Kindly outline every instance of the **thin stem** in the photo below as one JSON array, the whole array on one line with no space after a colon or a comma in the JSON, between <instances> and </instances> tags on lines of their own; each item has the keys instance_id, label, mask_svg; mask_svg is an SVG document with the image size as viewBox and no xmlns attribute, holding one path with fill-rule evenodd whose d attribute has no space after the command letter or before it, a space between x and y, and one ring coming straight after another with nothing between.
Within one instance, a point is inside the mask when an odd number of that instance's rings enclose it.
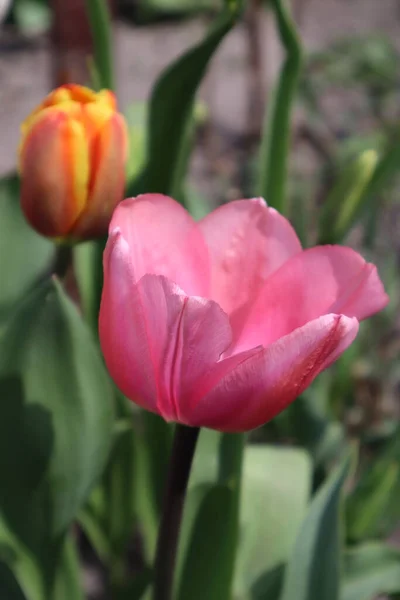
<instances>
[{"instance_id":1,"label":"thin stem","mask_svg":"<svg viewBox=\"0 0 400 600\"><path fill-rule=\"evenodd\" d=\"M199 428L191 428L177 424L175 432L162 515L157 542L155 562L155 575L153 595L153 600L172 600L174 574L179 534L185 497L193 458L199 433Z\"/></svg>"},{"instance_id":2,"label":"thin stem","mask_svg":"<svg viewBox=\"0 0 400 600\"><path fill-rule=\"evenodd\" d=\"M71 265L72 261L72 246L68 244L60 244L57 248L56 252L55 261L52 271L57 276L62 280L66 275L68 270Z\"/></svg>"}]
</instances>

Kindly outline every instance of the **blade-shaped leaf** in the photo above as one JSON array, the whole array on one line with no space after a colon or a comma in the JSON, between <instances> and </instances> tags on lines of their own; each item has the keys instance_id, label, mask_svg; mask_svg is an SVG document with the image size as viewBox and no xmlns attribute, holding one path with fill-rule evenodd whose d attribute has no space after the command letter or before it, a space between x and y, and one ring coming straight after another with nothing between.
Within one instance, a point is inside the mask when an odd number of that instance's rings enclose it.
<instances>
[{"instance_id":1,"label":"blade-shaped leaf","mask_svg":"<svg viewBox=\"0 0 400 600\"><path fill-rule=\"evenodd\" d=\"M59 600L84 600L83 587L83 580L80 568L79 559L75 541L71 534L67 539L63 549L63 552L58 570L55 588L55 597Z\"/></svg>"},{"instance_id":2,"label":"blade-shaped leaf","mask_svg":"<svg viewBox=\"0 0 400 600\"><path fill-rule=\"evenodd\" d=\"M357 217L362 210L364 205L368 199L368 186L373 176L377 164L378 158L377 153L373 150L366 150L347 167L340 176L327 198L322 208L320 216L320 221L319 242L323 244L340 243L355 222Z\"/></svg>"},{"instance_id":3,"label":"blade-shaped leaf","mask_svg":"<svg viewBox=\"0 0 400 600\"><path fill-rule=\"evenodd\" d=\"M0 339L0 376L3 386L0 402L1 426L0 445L0 478L3 484L0 493L0 508L8 526L25 546L30 549L46 571L54 571L58 550L69 525L86 499L92 486L104 468L110 448L113 422L113 393L99 353L90 334L77 311L58 283L53 281L45 283L27 297L7 324Z\"/></svg>"},{"instance_id":4,"label":"blade-shaped leaf","mask_svg":"<svg viewBox=\"0 0 400 600\"><path fill-rule=\"evenodd\" d=\"M146 569L140 573L131 581L119 589L118 588L114 590L113 600L144 600L144 595L149 588L152 580L152 572L150 569Z\"/></svg>"},{"instance_id":5,"label":"blade-shaped leaf","mask_svg":"<svg viewBox=\"0 0 400 600\"><path fill-rule=\"evenodd\" d=\"M166 193L172 193L172 187L178 185L176 174L180 166L180 156L181 148L188 122L191 117L196 92L204 76L210 60L222 40L236 22L241 12L241 2L236 2L226 6L204 39L176 60L161 76L155 85L150 102L149 111L149 126L147 160L144 176L139 185L140 191ZM136 191L137 182L134 186Z\"/></svg>"},{"instance_id":6,"label":"blade-shaped leaf","mask_svg":"<svg viewBox=\"0 0 400 600\"><path fill-rule=\"evenodd\" d=\"M346 551L344 558L344 568L343 589L340 598L343 600L372 600L378 594L400 593L400 554L399 550L381 543L371 543Z\"/></svg>"},{"instance_id":7,"label":"blade-shaped leaf","mask_svg":"<svg viewBox=\"0 0 400 600\"><path fill-rule=\"evenodd\" d=\"M4 563L0 561L0 598L3 600L27 600L17 582L12 572L8 566Z\"/></svg>"},{"instance_id":8,"label":"blade-shaped leaf","mask_svg":"<svg viewBox=\"0 0 400 600\"><path fill-rule=\"evenodd\" d=\"M236 572L235 590L238 596L245 593L265 573L279 564L286 561L292 550L303 519L306 514L311 482L312 468L308 454L301 450L276 448L260 444L246 447L243 469L243 474L240 522L241 531Z\"/></svg>"},{"instance_id":9,"label":"blade-shaped leaf","mask_svg":"<svg viewBox=\"0 0 400 600\"><path fill-rule=\"evenodd\" d=\"M311 461L303 450L274 448L266 445L248 445L245 449L242 478L243 478L240 507L240 536L234 585L235 598L248 598L249 590L254 588L254 594L260 594L263 579L271 569L281 562L287 559L293 547L297 533L307 509L311 477ZM216 431L201 430L191 477L189 494L185 506L183 525L180 538L179 557L176 581L180 581L183 563L189 547L194 524L205 497L218 479L218 452L222 435ZM215 517L208 524L208 529L214 529Z\"/></svg>"},{"instance_id":10,"label":"blade-shaped leaf","mask_svg":"<svg viewBox=\"0 0 400 600\"><path fill-rule=\"evenodd\" d=\"M279 600L282 588L284 575L284 565L281 564L269 570L261 575L254 583L251 588L250 595L250 600Z\"/></svg>"},{"instance_id":11,"label":"blade-shaped leaf","mask_svg":"<svg viewBox=\"0 0 400 600\"><path fill-rule=\"evenodd\" d=\"M397 524L400 516L399 500L398 502L400 483L400 428L397 428L391 438L382 451L375 459L374 464L367 464L362 472L355 488L347 499L346 508L348 538L354 541L358 541L390 533Z\"/></svg>"},{"instance_id":12,"label":"blade-shaped leaf","mask_svg":"<svg viewBox=\"0 0 400 600\"><path fill-rule=\"evenodd\" d=\"M54 253L54 244L39 235L28 225L21 211L19 199L19 180L17 176L13 175L0 180L0 279L1 283L0 290L0 318L22 298L34 283L44 272L48 266Z\"/></svg>"},{"instance_id":13,"label":"blade-shaped leaf","mask_svg":"<svg viewBox=\"0 0 400 600\"><path fill-rule=\"evenodd\" d=\"M339 506L342 488L349 471L351 460L349 455L317 493L311 504L296 541L293 553L286 569L283 592L281 600L339 600L340 588L340 548L341 544L340 535L341 525L339 515Z\"/></svg>"},{"instance_id":14,"label":"blade-shaped leaf","mask_svg":"<svg viewBox=\"0 0 400 600\"><path fill-rule=\"evenodd\" d=\"M227 485L214 485L208 489L201 500L199 509L194 522L186 556L183 564L181 577L178 589L177 600L205 600L230 600L231 594L231 565L232 545L236 540L236 519L229 519L231 506L236 500L236 491Z\"/></svg>"}]
</instances>

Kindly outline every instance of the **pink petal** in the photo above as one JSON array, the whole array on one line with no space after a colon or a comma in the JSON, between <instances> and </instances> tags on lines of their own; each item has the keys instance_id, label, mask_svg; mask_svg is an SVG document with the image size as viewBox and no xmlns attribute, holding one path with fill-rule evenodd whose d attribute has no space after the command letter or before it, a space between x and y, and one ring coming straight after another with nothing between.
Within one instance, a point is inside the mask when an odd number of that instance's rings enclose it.
<instances>
[{"instance_id":1,"label":"pink petal","mask_svg":"<svg viewBox=\"0 0 400 600\"><path fill-rule=\"evenodd\" d=\"M125 395L143 407L160 414L167 420L184 421L180 399L193 396L194 390L199 390L204 379L231 342L231 331L228 317L215 302L196 297L187 297L179 287L162 276L145 275L136 284L130 260L130 248L120 233L111 234L106 250L104 262L105 277L100 314L100 340L107 367L115 382Z\"/></svg>"},{"instance_id":2,"label":"pink petal","mask_svg":"<svg viewBox=\"0 0 400 600\"><path fill-rule=\"evenodd\" d=\"M231 321L234 333L235 343L231 351L235 353L261 344L265 346L310 321L328 313L340 313L361 320L377 312L386 306L388 299L374 265L368 263L357 253L349 248L337 246L320 246L305 251L293 257L268 279L258 298L249 311L239 310L232 316Z\"/></svg>"},{"instance_id":3,"label":"pink petal","mask_svg":"<svg viewBox=\"0 0 400 600\"><path fill-rule=\"evenodd\" d=\"M211 297L220 304L228 314L254 300L267 278L288 259L301 251L301 245L290 223L273 208L269 208L261 198L254 198L250 200L241 200L228 203L215 210L200 221L199 225L210 250L211 272Z\"/></svg>"},{"instance_id":4,"label":"pink petal","mask_svg":"<svg viewBox=\"0 0 400 600\"><path fill-rule=\"evenodd\" d=\"M310 322L281 339L270 346L255 353L224 375L211 391L200 399L193 396L192 407L188 420L189 425L207 427L229 432L247 431L262 425L282 411L304 391L318 374L336 360L345 349L352 343L358 332L358 321L354 318L330 314Z\"/></svg>"},{"instance_id":5,"label":"pink petal","mask_svg":"<svg viewBox=\"0 0 400 600\"><path fill-rule=\"evenodd\" d=\"M137 298L138 294L134 287L134 278L129 257L129 247L120 233L110 234L104 255L104 280L99 319L99 331L100 343L107 367L116 384L126 396L132 399L142 407L155 412L156 406L157 385L151 361L151 351L146 334L144 321L139 320L142 308ZM157 321L157 313L153 317Z\"/></svg>"},{"instance_id":6,"label":"pink petal","mask_svg":"<svg viewBox=\"0 0 400 600\"><path fill-rule=\"evenodd\" d=\"M130 259L136 282L146 273L163 275L177 284L189 295L196 295L207 296L209 291L209 263L207 246L197 225L187 211L171 198L158 194L146 194L125 200L119 204L114 212L109 229L110 234L116 227L120 230L129 247Z\"/></svg>"}]
</instances>

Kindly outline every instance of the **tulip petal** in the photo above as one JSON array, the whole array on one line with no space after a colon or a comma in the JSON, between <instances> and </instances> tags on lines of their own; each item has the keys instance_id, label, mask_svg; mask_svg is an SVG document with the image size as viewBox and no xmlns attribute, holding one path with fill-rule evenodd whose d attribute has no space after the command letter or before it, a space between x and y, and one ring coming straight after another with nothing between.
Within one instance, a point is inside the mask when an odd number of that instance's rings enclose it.
<instances>
[{"instance_id":1,"label":"tulip petal","mask_svg":"<svg viewBox=\"0 0 400 600\"><path fill-rule=\"evenodd\" d=\"M288 259L301 251L301 245L290 223L273 208L269 208L261 197L248 200L240 200L225 204L202 219L199 224L210 251L211 273L211 296L229 314L241 307L246 306L256 298L266 279Z\"/></svg>"},{"instance_id":2,"label":"tulip petal","mask_svg":"<svg viewBox=\"0 0 400 600\"><path fill-rule=\"evenodd\" d=\"M200 399L194 396L192 400L192 410L187 413L187 423L193 426L202 426L229 432L239 432L253 429L267 422L283 410L304 391L318 374L336 360L345 349L352 343L358 332L358 321L354 318L330 314L310 322L269 346L252 355L223 376L211 391Z\"/></svg>"},{"instance_id":3,"label":"tulip petal","mask_svg":"<svg viewBox=\"0 0 400 600\"><path fill-rule=\"evenodd\" d=\"M305 251L293 257L269 278L261 292L249 311L238 310L231 318L232 327L234 332L234 345L231 351L236 353L261 344L265 346L310 321L328 313L342 314L362 320L384 308L389 301L374 265L368 263L357 253L349 248L338 246L320 246Z\"/></svg>"},{"instance_id":4,"label":"tulip petal","mask_svg":"<svg viewBox=\"0 0 400 600\"><path fill-rule=\"evenodd\" d=\"M174 283L161 276L145 275L135 284L130 255L131 250L120 232L116 231L109 238L104 258L104 271L105 275L99 321L101 346L109 372L124 394L143 407L160 414L167 420L184 421L184 417L181 413L181 397L191 395L193 389L198 389L204 379L231 342L231 330L228 317L215 302L196 297L189 297Z\"/></svg>"},{"instance_id":5,"label":"tulip petal","mask_svg":"<svg viewBox=\"0 0 400 600\"><path fill-rule=\"evenodd\" d=\"M77 238L101 235L106 230L115 206L122 200L125 186L125 167L127 151L127 133L124 119L120 114L114 113L101 127L90 148L90 168L91 178L88 184L88 199L86 208L79 219L75 224L70 233Z\"/></svg>"},{"instance_id":6,"label":"tulip petal","mask_svg":"<svg viewBox=\"0 0 400 600\"><path fill-rule=\"evenodd\" d=\"M114 213L110 225L109 231L119 228L130 249L130 258L136 282L146 273L163 275L183 289L187 295L208 296L209 288L209 273L208 250L198 226L186 210L171 198L158 194L145 194L134 198L125 200L119 204Z\"/></svg>"},{"instance_id":7,"label":"tulip petal","mask_svg":"<svg viewBox=\"0 0 400 600\"><path fill-rule=\"evenodd\" d=\"M39 116L26 136L22 147L20 160L22 177L21 202L24 214L33 227L45 236L60 237L67 234L84 207L89 176L88 151L83 126L64 112L57 109L48 109Z\"/></svg>"}]
</instances>

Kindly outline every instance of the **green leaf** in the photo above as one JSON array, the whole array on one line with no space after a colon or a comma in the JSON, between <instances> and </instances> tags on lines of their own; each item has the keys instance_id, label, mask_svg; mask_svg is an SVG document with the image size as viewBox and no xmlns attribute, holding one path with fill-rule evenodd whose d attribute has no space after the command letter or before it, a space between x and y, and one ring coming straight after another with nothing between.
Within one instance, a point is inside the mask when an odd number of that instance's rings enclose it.
<instances>
[{"instance_id":1,"label":"green leaf","mask_svg":"<svg viewBox=\"0 0 400 600\"><path fill-rule=\"evenodd\" d=\"M376 457L373 464L367 463L363 470L355 488L352 493L347 499L346 506L347 528L349 540L359 541L376 536L389 534L396 525L400 516L398 497L400 486L400 429L397 428L390 441L384 448L380 455Z\"/></svg>"},{"instance_id":2,"label":"green leaf","mask_svg":"<svg viewBox=\"0 0 400 600\"><path fill-rule=\"evenodd\" d=\"M157 454L152 447L157 444L157 438L151 439L151 432L156 433L156 428L146 427L144 431L140 431L140 424L135 431L135 453L136 457L135 476L135 501L136 513L141 534L143 541L143 552L145 561L150 564L153 559L156 544L159 520L160 516L159 509L158 489L159 483L156 479L157 475ZM163 434L160 438L161 449L165 449L164 444L168 444L168 457L170 451L171 435L167 441ZM161 476L165 482L165 464L161 472ZM171 433L166 427L162 432L164 434Z\"/></svg>"},{"instance_id":3,"label":"green leaf","mask_svg":"<svg viewBox=\"0 0 400 600\"><path fill-rule=\"evenodd\" d=\"M4 520L11 531L34 555L50 579L54 574L58 554L67 529L86 499L93 485L99 477L107 460L111 441L113 421L113 394L99 352L73 304L67 297L58 283L53 281L44 283L23 301L7 324L0 339L0 379L2 383L0 406L0 478L2 485L0 492L0 506Z\"/></svg>"},{"instance_id":4,"label":"green leaf","mask_svg":"<svg viewBox=\"0 0 400 600\"><path fill-rule=\"evenodd\" d=\"M240 536L234 585L235 597L242 598L253 585L258 589L257 582L269 570L287 559L292 549L303 518L306 513L311 479L311 463L307 454L303 450L277 448L265 445L247 445L245 450L242 476L243 480L240 507ZM220 477L227 483L230 478L229 464L233 464L233 460L227 460L232 454L226 444L223 453L225 457L223 470L218 463L218 456L223 436L216 431L201 430L191 476L189 493L186 501L178 555L177 582L181 580L182 566L188 551L194 524L205 497ZM213 531L215 519L207 527ZM225 516L228 516L228 505L225 510ZM217 555L216 547L211 556Z\"/></svg>"},{"instance_id":5,"label":"green leaf","mask_svg":"<svg viewBox=\"0 0 400 600\"><path fill-rule=\"evenodd\" d=\"M311 504L309 510L297 537L293 553L286 569L283 592L281 600L339 600L340 589L341 557L341 522L339 514L341 491L350 469L351 457L347 456L318 492Z\"/></svg>"},{"instance_id":6,"label":"green leaf","mask_svg":"<svg viewBox=\"0 0 400 600\"><path fill-rule=\"evenodd\" d=\"M173 427L169 425L159 416L149 412L145 411L143 417L148 457L148 462L152 483L152 492L154 495L154 502L161 513L166 479L169 463L169 459L172 445Z\"/></svg>"},{"instance_id":7,"label":"green leaf","mask_svg":"<svg viewBox=\"0 0 400 600\"><path fill-rule=\"evenodd\" d=\"M373 150L366 150L344 170L340 177L328 196L322 208L320 216L320 224L319 241L324 244L329 243L337 243L341 241L355 223L357 217L368 199L366 192L375 170L378 159L377 153Z\"/></svg>"},{"instance_id":8,"label":"green leaf","mask_svg":"<svg viewBox=\"0 0 400 600\"><path fill-rule=\"evenodd\" d=\"M102 258L105 246L106 239L93 240L75 245L73 249L73 256L74 270L78 284L80 297L85 318L91 329L96 339L98 335L98 319L103 281L103 275Z\"/></svg>"},{"instance_id":9,"label":"green leaf","mask_svg":"<svg viewBox=\"0 0 400 600\"><path fill-rule=\"evenodd\" d=\"M367 247L372 248L376 237L377 225L379 221L379 214L383 205L380 197L385 189L387 185L400 170L400 143L397 139L386 151L381 157L377 165L373 176L370 181L366 194L368 198L368 211L365 235L365 243Z\"/></svg>"},{"instance_id":10,"label":"green leaf","mask_svg":"<svg viewBox=\"0 0 400 600\"><path fill-rule=\"evenodd\" d=\"M124 112L128 127L129 143L129 152L126 173L128 184L134 180L142 170L146 162L146 157L147 145L145 124L147 120L147 115L148 105L144 102L136 102L129 105Z\"/></svg>"},{"instance_id":11,"label":"green leaf","mask_svg":"<svg viewBox=\"0 0 400 600\"><path fill-rule=\"evenodd\" d=\"M0 279L1 283L0 290L0 319L5 316L18 300L24 296L32 285L42 276L49 265L54 252L54 246L51 242L37 234L27 223L21 211L19 199L19 178L15 175L0 179Z\"/></svg>"},{"instance_id":12,"label":"green leaf","mask_svg":"<svg viewBox=\"0 0 400 600\"><path fill-rule=\"evenodd\" d=\"M36 557L23 546L8 527L0 513L0 562L4 562L11 570L28 600L43 600L45 594L43 577L39 570ZM0 399L5 389L5 385L3 382L0 387ZM7 385L13 385L11 378Z\"/></svg>"},{"instance_id":13,"label":"green leaf","mask_svg":"<svg viewBox=\"0 0 400 600\"><path fill-rule=\"evenodd\" d=\"M182 168L181 157L181 150L191 115L196 92L204 76L210 60L224 37L231 29L239 16L240 8L235 6L231 9L227 7L219 16L204 39L180 57L170 66L163 73L156 83L151 97L149 110L148 159L143 179L140 183L140 189L147 192L156 192L170 194L173 188L177 186L177 172Z\"/></svg>"},{"instance_id":14,"label":"green leaf","mask_svg":"<svg viewBox=\"0 0 400 600\"><path fill-rule=\"evenodd\" d=\"M106 504L106 526L107 538L110 544L109 567L112 584L117 584L124 580L125 564L127 547L132 535L135 518L135 487L137 483L134 476L136 464L134 431L130 422L130 427L118 434L114 443L109 463L104 476L104 492Z\"/></svg>"},{"instance_id":15,"label":"green leaf","mask_svg":"<svg viewBox=\"0 0 400 600\"><path fill-rule=\"evenodd\" d=\"M63 548L63 552L58 570L55 588L55 598L58 600L84 600L83 587L83 578L81 575L79 560L76 544L71 533L67 538Z\"/></svg>"},{"instance_id":16,"label":"green leaf","mask_svg":"<svg viewBox=\"0 0 400 600\"><path fill-rule=\"evenodd\" d=\"M284 575L284 565L279 565L262 574L254 583L251 588L250 595L250 600L279 600L282 588Z\"/></svg>"},{"instance_id":17,"label":"green leaf","mask_svg":"<svg viewBox=\"0 0 400 600\"><path fill-rule=\"evenodd\" d=\"M201 428L197 444L189 481L189 487L192 488L201 483L216 483L218 479L218 453L222 434L217 431L204 428Z\"/></svg>"},{"instance_id":18,"label":"green leaf","mask_svg":"<svg viewBox=\"0 0 400 600\"><path fill-rule=\"evenodd\" d=\"M86 504L80 513L78 519L81 526L91 544L101 561L107 564L110 559L111 553L111 546L110 541L107 536L106 525L106 505L104 495L104 487L99 484L92 492Z\"/></svg>"},{"instance_id":19,"label":"green leaf","mask_svg":"<svg viewBox=\"0 0 400 600\"><path fill-rule=\"evenodd\" d=\"M343 589L339 600L372 600L379 594L390 594L400 592L400 552L396 549L381 543L371 543L357 547L346 552L344 558L344 570Z\"/></svg>"},{"instance_id":20,"label":"green leaf","mask_svg":"<svg viewBox=\"0 0 400 600\"><path fill-rule=\"evenodd\" d=\"M278 448L262 445L251 445L246 448L244 461L240 520L241 530L235 585L236 594L239 598L265 573L283 562L286 562L292 550L303 519L306 513L311 484L312 466L308 454L302 450Z\"/></svg>"},{"instance_id":21,"label":"green leaf","mask_svg":"<svg viewBox=\"0 0 400 600\"><path fill-rule=\"evenodd\" d=\"M232 504L236 502L236 494L234 488L224 485L216 485L210 487L205 493L196 516L182 569L182 573L177 592L176 600L205 600L231 600L231 574L232 546L236 541L236 520L228 518Z\"/></svg>"},{"instance_id":22,"label":"green leaf","mask_svg":"<svg viewBox=\"0 0 400 600\"><path fill-rule=\"evenodd\" d=\"M340 423L333 420L330 404L333 395L332 386L333 381L338 388L340 382L338 373L325 372L287 409L290 422L290 435L304 448L312 455L315 467L322 467L328 462L340 455L344 440L344 432L343 427ZM353 351L354 343L350 350L350 355Z\"/></svg>"},{"instance_id":23,"label":"green leaf","mask_svg":"<svg viewBox=\"0 0 400 600\"><path fill-rule=\"evenodd\" d=\"M135 576L133 580L124 585L123 587L117 588L113 591L113 600L143 600L145 592L147 591L151 583L152 579L152 571L149 569L145 569L144 571Z\"/></svg>"},{"instance_id":24,"label":"green leaf","mask_svg":"<svg viewBox=\"0 0 400 600\"><path fill-rule=\"evenodd\" d=\"M267 111L260 152L258 194L264 197L270 206L274 207L283 214L287 213L286 204L287 166L290 138L292 109L301 67L302 55L300 42L294 24L284 0L270 0L269 4L274 13L279 33L280 40L286 50L286 57L273 98Z\"/></svg>"},{"instance_id":25,"label":"green leaf","mask_svg":"<svg viewBox=\"0 0 400 600\"><path fill-rule=\"evenodd\" d=\"M0 598L3 600L27 600L21 589L18 584L10 568L4 563L0 561Z\"/></svg>"},{"instance_id":26,"label":"green leaf","mask_svg":"<svg viewBox=\"0 0 400 600\"><path fill-rule=\"evenodd\" d=\"M209 482L204 482L189 486L186 496L178 546L177 562L175 570L175 585L179 587L182 577L182 570L186 559L193 535L198 513L207 495L213 487L213 484Z\"/></svg>"}]
</instances>

